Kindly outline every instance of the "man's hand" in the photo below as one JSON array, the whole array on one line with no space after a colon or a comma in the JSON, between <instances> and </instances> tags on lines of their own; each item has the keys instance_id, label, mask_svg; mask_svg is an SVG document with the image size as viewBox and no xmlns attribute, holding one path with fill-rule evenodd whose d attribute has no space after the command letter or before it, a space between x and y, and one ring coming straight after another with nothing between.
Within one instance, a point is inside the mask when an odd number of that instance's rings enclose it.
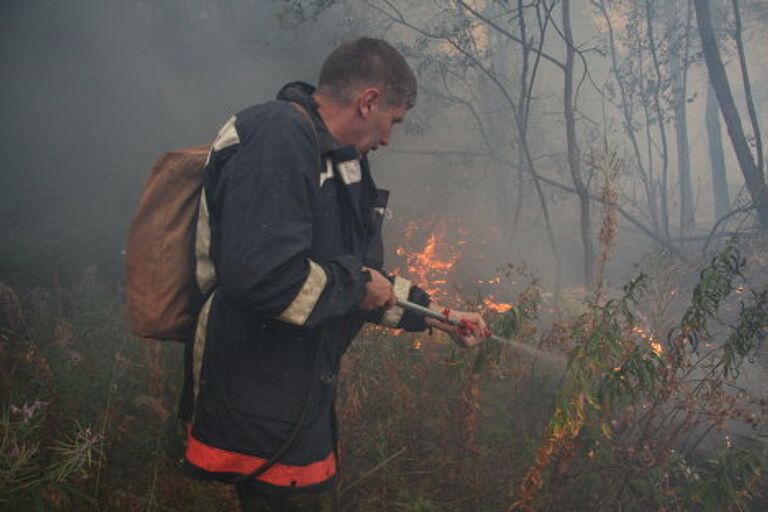
<instances>
[{"instance_id":1,"label":"man's hand","mask_svg":"<svg viewBox=\"0 0 768 512\"><path fill-rule=\"evenodd\" d=\"M449 334L452 339L460 346L465 347L471 347L476 345L490 336L490 332L483 318L479 313L471 312L453 311L433 304L431 308L438 311L447 316L449 320L459 322L459 325L453 325L449 323L435 320L428 320L428 324Z\"/></svg>"},{"instance_id":2,"label":"man's hand","mask_svg":"<svg viewBox=\"0 0 768 512\"><path fill-rule=\"evenodd\" d=\"M371 279L366 285L366 295L360 303L358 307L362 310L367 311L378 309L388 309L395 305L397 300L393 289L392 283L383 275L377 271L366 267L362 269L370 273Z\"/></svg>"}]
</instances>

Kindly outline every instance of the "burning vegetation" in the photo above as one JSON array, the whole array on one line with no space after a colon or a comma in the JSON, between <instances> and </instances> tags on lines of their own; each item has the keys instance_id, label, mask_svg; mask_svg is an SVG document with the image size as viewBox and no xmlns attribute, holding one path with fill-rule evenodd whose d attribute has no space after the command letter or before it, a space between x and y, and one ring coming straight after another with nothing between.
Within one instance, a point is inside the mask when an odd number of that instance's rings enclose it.
<instances>
[{"instance_id":1,"label":"burning vegetation","mask_svg":"<svg viewBox=\"0 0 768 512\"><path fill-rule=\"evenodd\" d=\"M759 441L748 441L750 434L765 435L768 405L763 394L749 384L768 326L768 292L754 282L766 269L732 242L699 270L700 280L690 284L679 265L664 260L617 291L606 288L595 301L580 292L546 294L524 265L509 265L493 275L469 279L465 288L455 287L474 235L450 220L409 222L394 256L400 258L399 272L414 277L440 300L484 311L494 332L517 342L567 356L565 369L490 339L472 350L460 350L442 335L407 335L372 326L356 341L346 359L340 381L339 402L345 470L339 493L349 510L395 510L404 502L413 510L611 510L617 502L642 510L724 510L759 503L766 469ZM216 503L236 503L228 487L196 484L182 477L176 464L180 453L173 427L173 404L178 382L172 376L180 363L181 347L137 344L122 323L120 292L90 269L76 287L67 291L63 310L52 292L40 288L19 296L12 288L2 287L2 339L4 396L10 397L3 413L2 503L17 509L36 499L52 508L73 506L79 510L167 508L173 510L204 510ZM563 296L584 301L579 313L565 314ZM103 343L104 338L119 340L116 351ZM151 444L144 437L148 430L155 433ZM93 394L83 402L83 389ZM547 328L544 317L555 321Z\"/></svg>"},{"instance_id":2,"label":"burning vegetation","mask_svg":"<svg viewBox=\"0 0 768 512\"><path fill-rule=\"evenodd\" d=\"M409 335L370 327L354 344L345 361L338 395L346 470L340 485L341 499L355 510L394 510L405 502L413 510L610 510L614 503L632 504L639 510L723 510L758 503L766 471L759 441L749 441L751 434L764 436L768 407L764 394L750 385L768 327L768 292L754 283L765 267L751 269L741 249L732 243L700 269L700 279L691 286L678 266L660 262L650 275L642 274L618 293L606 288L604 301L585 303L580 313L568 314L525 273L525 265L510 266L496 276L473 279L475 288L451 288L471 240L447 221L408 226L409 234L397 252L408 272L432 286L435 294L464 307L482 309L496 334L567 357L565 370L490 339L472 350L463 350L441 335ZM2 287L3 396L8 397L2 416L1 503L19 510L36 499L50 507L73 507L79 510L142 510L160 508L195 511L236 501L227 487L197 484L181 476L177 463L180 452L173 414L181 347L139 344L128 334L120 312L123 306L118 290L90 270L76 287L63 292L61 309L55 292L39 288L20 295L9 287ZM545 325L546 308L561 312L550 328ZM117 349L103 342L116 339Z\"/></svg>"},{"instance_id":3,"label":"burning vegetation","mask_svg":"<svg viewBox=\"0 0 768 512\"><path fill-rule=\"evenodd\" d=\"M407 224L402 231L403 243L395 249L395 254L404 262L402 272L399 266L395 268L394 273L406 275L416 284L420 286L438 301L451 299L448 289L449 279L454 273L456 265L462 256L461 248L467 244L468 240L462 235L466 235L466 231L450 229L451 237L448 236L448 222L444 220L421 222L413 221Z\"/></svg>"},{"instance_id":4,"label":"burning vegetation","mask_svg":"<svg viewBox=\"0 0 768 512\"><path fill-rule=\"evenodd\" d=\"M483 250L488 243L487 237L471 233L469 229L456 219L439 219L431 218L407 223L398 233L401 243L394 251L396 257L394 273L408 276L413 282L427 291L436 302L454 305L461 300L462 293L460 276L467 273L462 263L466 252L471 254ZM504 277L500 269L499 274L477 279L465 284L470 292L484 294L479 300L484 310L496 313L506 313L512 309L513 304L496 300L497 295L504 292L502 285Z\"/></svg>"}]
</instances>

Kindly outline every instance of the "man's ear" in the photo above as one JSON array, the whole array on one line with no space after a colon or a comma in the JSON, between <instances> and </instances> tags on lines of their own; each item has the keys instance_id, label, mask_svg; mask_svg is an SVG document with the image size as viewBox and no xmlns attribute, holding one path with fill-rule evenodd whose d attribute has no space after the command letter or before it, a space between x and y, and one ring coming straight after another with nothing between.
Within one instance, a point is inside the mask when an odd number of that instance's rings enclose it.
<instances>
[{"instance_id":1,"label":"man's ear","mask_svg":"<svg viewBox=\"0 0 768 512\"><path fill-rule=\"evenodd\" d=\"M372 111L378 108L381 95L381 91L376 87L368 87L361 91L358 96L358 109L361 116L366 119L371 115Z\"/></svg>"}]
</instances>

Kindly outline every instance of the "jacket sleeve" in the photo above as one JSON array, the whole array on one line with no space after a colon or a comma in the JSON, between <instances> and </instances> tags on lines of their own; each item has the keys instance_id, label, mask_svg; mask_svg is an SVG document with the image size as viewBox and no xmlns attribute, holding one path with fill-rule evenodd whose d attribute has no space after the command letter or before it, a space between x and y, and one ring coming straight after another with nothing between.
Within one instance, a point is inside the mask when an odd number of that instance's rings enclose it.
<instances>
[{"instance_id":1,"label":"jacket sleeve","mask_svg":"<svg viewBox=\"0 0 768 512\"><path fill-rule=\"evenodd\" d=\"M384 219L384 214L387 204L389 195L387 191L377 190L377 196L374 201L373 217L371 223L372 236L366 251L366 262L369 266L378 270L392 281L395 294L398 299L405 299L423 306L428 307L431 301L430 297L424 290L414 285L407 279L397 276L392 276L383 269L384 247L381 227ZM386 310L374 310L365 316L368 322L399 329L403 329L409 332L421 332L428 328L425 318L404 309L398 305Z\"/></svg>"},{"instance_id":2,"label":"jacket sleeve","mask_svg":"<svg viewBox=\"0 0 768 512\"><path fill-rule=\"evenodd\" d=\"M372 312L367 319L370 322L385 326L399 329L403 329L408 332L421 332L428 328L424 317L414 313L396 305L387 310L377 310ZM391 277L395 294L398 299L405 299L411 302L421 305L425 307L429 307L431 300L429 295L423 290L417 286L412 284L409 280L398 276Z\"/></svg>"},{"instance_id":3,"label":"jacket sleeve","mask_svg":"<svg viewBox=\"0 0 768 512\"><path fill-rule=\"evenodd\" d=\"M319 156L315 133L305 120L286 103L270 112L267 122L258 123L259 128L248 134L247 127L237 126L241 144L237 152L227 161L222 171L216 197L220 213L220 232L217 268L221 297L259 314L299 326L312 326L355 310L365 293L367 274L362 271L362 263L353 255L345 255L326 262L312 261L309 257L313 234L313 210L319 191Z\"/></svg>"}]
</instances>

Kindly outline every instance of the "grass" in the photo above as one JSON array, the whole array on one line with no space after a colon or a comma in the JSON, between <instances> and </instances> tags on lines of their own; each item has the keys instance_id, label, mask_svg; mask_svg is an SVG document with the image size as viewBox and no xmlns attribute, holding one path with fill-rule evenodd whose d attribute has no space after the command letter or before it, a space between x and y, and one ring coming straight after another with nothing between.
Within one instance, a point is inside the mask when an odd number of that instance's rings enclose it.
<instances>
[{"instance_id":1,"label":"grass","mask_svg":"<svg viewBox=\"0 0 768 512\"><path fill-rule=\"evenodd\" d=\"M341 428L343 511L380 511L626 510L749 510L765 492L765 442L702 453L699 439L726 432L735 420L759 433L766 425L766 399L744 384L750 360L758 354L768 326L765 290L753 286L743 257L729 248L704 267L689 296L681 288L672 302L667 295L681 271L655 271L656 280L640 280L612 300L583 304L572 317L561 316L552 329L542 329L536 313L542 299L536 288L522 292L515 311L492 318L497 332L570 354L567 372L562 376L493 342L468 350L458 349L442 335L408 335L370 326L357 338L344 360L337 405ZM90 269L76 285L60 290L0 288L0 369L1 403L0 508L12 510L220 511L237 510L236 498L228 486L191 481L182 475L178 463L183 453L181 429L174 418L181 377L182 347L171 343L151 344L136 341L125 327L121 288ZM664 348L660 356L633 329L646 321ZM695 336L695 345L680 340ZM699 446L687 454L683 447Z\"/></svg>"}]
</instances>

